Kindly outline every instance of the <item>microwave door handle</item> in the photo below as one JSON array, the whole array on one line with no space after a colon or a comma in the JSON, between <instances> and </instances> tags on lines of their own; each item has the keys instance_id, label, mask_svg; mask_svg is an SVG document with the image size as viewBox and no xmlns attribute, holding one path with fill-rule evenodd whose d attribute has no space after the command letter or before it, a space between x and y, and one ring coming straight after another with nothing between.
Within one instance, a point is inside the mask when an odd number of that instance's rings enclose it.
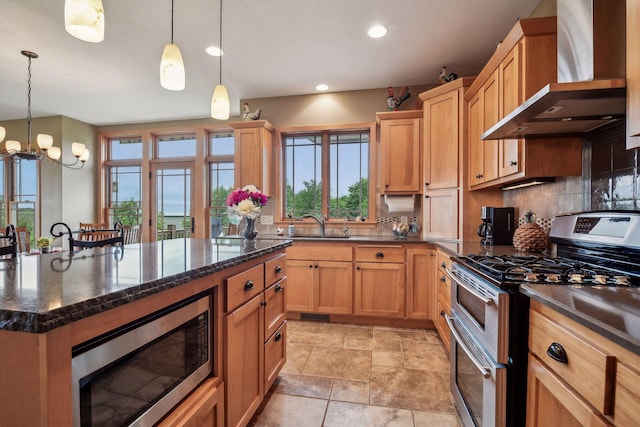
<instances>
[{"instance_id":1,"label":"microwave door handle","mask_svg":"<svg viewBox=\"0 0 640 427\"><path fill-rule=\"evenodd\" d=\"M476 359L474 355L466 345L459 335L456 328L454 324L455 319L445 314L444 317L446 322L449 327L450 331L454 336L455 339L460 346L476 367L480 372L483 377L487 379L491 377L491 372L489 367L482 366L480 362Z\"/></svg>"},{"instance_id":2,"label":"microwave door handle","mask_svg":"<svg viewBox=\"0 0 640 427\"><path fill-rule=\"evenodd\" d=\"M479 299L486 305L492 305L494 300L487 298L468 286L458 279L454 273L447 269L445 269L446 274L450 279L470 293L475 297Z\"/></svg>"}]
</instances>

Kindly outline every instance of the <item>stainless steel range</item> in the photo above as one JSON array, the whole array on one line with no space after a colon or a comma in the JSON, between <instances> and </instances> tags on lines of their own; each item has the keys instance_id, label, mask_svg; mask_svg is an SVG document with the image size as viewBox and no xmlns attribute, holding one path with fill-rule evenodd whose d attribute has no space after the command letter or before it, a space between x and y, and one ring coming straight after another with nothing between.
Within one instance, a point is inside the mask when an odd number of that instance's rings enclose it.
<instances>
[{"instance_id":1,"label":"stainless steel range","mask_svg":"<svg viewBox=\"0 0 640 427\"><path fill-rule=\"evenodd\" d=\"M521 283L541 283L560 286L599 288L640 286L640 267L637 262L640 252L640 211L607 211L603 212L588 212L555 217L549 238L557 247L557 254L551 255L516 254L504 256L482 254L454 258L449 274L452 281L452 315L446 319L452 331L451 350L451 388L464 426L525 426L528 317L529 299L518 290Z\"/></svg>"}]
</instances>

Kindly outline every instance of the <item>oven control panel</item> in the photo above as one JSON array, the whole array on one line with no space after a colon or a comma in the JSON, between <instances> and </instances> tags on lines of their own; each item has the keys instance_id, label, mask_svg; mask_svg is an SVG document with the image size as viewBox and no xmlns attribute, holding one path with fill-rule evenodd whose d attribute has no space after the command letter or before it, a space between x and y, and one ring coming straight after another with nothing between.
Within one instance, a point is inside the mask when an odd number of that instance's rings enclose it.
<instances>
[{"instance_id":1,"label":"oven control panel","mask_svg":"<svg viewBox=\"0 0 640 427\"><path fill-rule=\"evenodd\" d=\"M552 242L558 240L571 241L576 243L587 242L631 248L640 248L640 211L599 211L556 216L550 232Z\"/></svg>"}]
</instances>

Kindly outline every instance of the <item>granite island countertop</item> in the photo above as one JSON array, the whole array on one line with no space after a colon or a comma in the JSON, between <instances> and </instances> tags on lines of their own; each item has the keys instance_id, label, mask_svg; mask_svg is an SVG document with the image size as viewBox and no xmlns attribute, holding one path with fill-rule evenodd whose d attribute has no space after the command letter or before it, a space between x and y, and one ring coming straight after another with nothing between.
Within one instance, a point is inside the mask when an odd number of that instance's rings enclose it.
<instances>
[{"instance_id":1,"label":"granite island countertop","mask_svg":"<svg viewBox=\"0 0 640 427\"><path fill-rule=\"evenodd\" d=\"M127 245L123 247L105 247L72 252L56 252L39 255L21 255L14 259L0 260L0 329L27 332L42 333L92 315L145 297L285 248L291 245L291 241L282 239L266 240L257 240L254 246L247 248L242 239L176 239L156 242Z\"/></svg>"}]
</instances>

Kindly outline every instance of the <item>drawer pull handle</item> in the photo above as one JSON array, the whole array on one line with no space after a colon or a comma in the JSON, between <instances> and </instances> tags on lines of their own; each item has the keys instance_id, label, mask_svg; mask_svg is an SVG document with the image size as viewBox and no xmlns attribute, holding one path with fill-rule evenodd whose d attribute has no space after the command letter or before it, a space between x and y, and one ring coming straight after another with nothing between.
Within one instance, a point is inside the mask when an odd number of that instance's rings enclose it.
<instances>
[{"instance_id":1,"label":"drawer pull handle","mask_svg":"<svg viewBox=\"0 0 640 427\"><path fill-rule=\"evenodd\" d=\"M275 292L281 292L283 289L283 287L279 284L278 283L275 287Z\"/></svg>"},{"instance_id":2,"label":"drawer pull handle","mask_svg":"<svg viewBox=\"0 0 640 427\"><path fill-rule=\"evenodd\" d=\"M250 291L250 290L254 289L254 283L250 280L249 280L245 283L244 288L245 291Z\"/></svg>"},{"instance_id":3,"label":"drawer pull handle","mask_svg":"<svg viewBox=\"0 0 640 427\"><path fill-rule=\"evenodd\" d=\"M283 337L282 336L280 332L276 332L275 336L274 337L274 341L276 342L281 341L279 340Z\"/></svg>"},{"instance_id":4,"label":"drawer pull handle","mask_svg":"<svg viewBox=\"0 0 640 427\"><path fill-rule=\"evenodd\" d=\"M385 255L381 252L377 252L375 256L378 258L383 258L384 256Z\"/></svg>"},{"instance_id":5,"label":"drawer pull handle","mask_svg":"<svg viewBox=\"0 0 640 427\"><path fill-rule=\"evenodd\" d=\"M549 347L546 352L547 355L553 359L561 363L568 364L568 358L565 350L561 344L554 342Z\"/></svg>"},{"instance_id":6,"label":"drawer pull handle","mask_svg":"<svg viewBox=\"0 0 640 427\"><path fill-rule=\"evenodd\" d=\"M278 264L275 268L275 273L280 273L282 271L282 267L279 265Z\"/></svg>"}]
</instances>

